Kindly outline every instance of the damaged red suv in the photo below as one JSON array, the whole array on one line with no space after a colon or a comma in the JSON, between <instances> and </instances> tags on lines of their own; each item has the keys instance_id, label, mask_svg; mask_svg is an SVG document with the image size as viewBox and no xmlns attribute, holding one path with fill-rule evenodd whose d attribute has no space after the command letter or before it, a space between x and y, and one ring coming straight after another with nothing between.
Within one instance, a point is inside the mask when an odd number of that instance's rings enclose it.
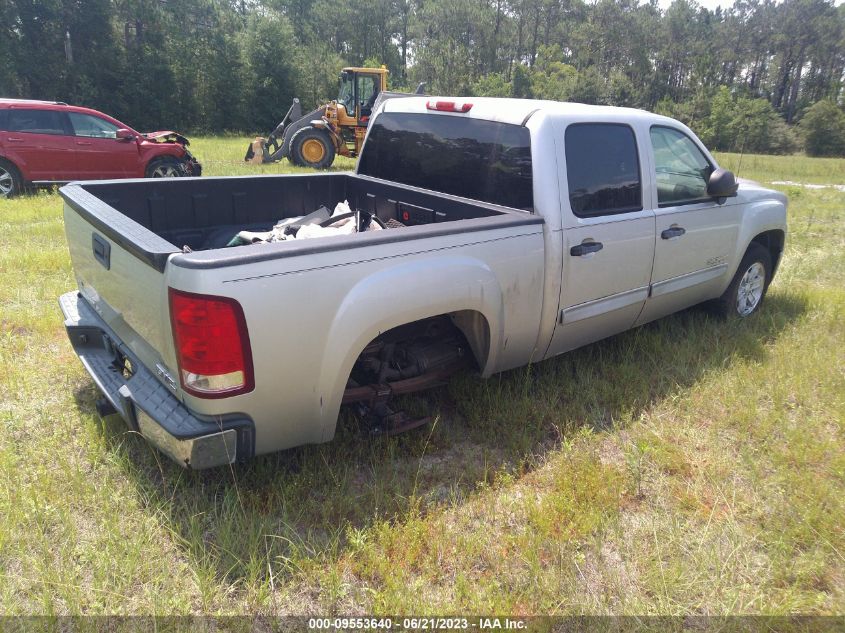
<instances>
[{"instance_id":1,"label":"damaged red suv","mask_svg":"<svg viewBox=\"0 0 845 633\"><path fill-rule=\"evenodd\" d=\"M142 134L111 117L95 110L54 102L6 99L0 99L0 197L8 197L21 191L25 186L67 182L74 180L157 177L200 176L201 166L187 149L188 139L172 130Z\"/></svg>"}]
</instances>

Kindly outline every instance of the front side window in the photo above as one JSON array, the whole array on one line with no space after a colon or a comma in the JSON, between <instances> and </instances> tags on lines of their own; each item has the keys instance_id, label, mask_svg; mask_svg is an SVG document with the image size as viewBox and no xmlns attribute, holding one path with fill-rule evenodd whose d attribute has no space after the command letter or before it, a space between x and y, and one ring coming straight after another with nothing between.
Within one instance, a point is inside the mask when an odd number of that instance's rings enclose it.
<instances>
[{"instance_id":1,"label":"front side window","mask_svg":"<svg viewBox=\"0 0 845 633\"><path fill-rule=\"evenodd\" d=\"M33 133L59 135L66 135L60 111L50 110L26 109L9 109L7 117L7 130L26 133Z\"/></svg>"},{"instance_id":2,"label":"front side window","mask_svg":"<svg viewBox=\"0 0 845 633\"><path fill-rule=\"evenodd\" d=\"M341 82L337 102L345 108L347 113L351 115L354 110L354 74L347 72L341 73Z\"/></svg>"},{"instance_id":3,"label":"front side window","mask_svg":"<svg viewBox=\"0 0 845 633\"><path fill-rule=\"evenodd\" d=\"M668 127L655 126L649 131L655 159L656 181L659 206L668 206L708 200L707 185L713 167L695 143L684 133Z\"/></svg>"},{"instance_id":4,"label":"front side window","mask_svg":"<svg viewBox=\"0 0 845 633\"><path fill-rule=\"evenodd\" d=\"M529 211L533 210L533 191L532 166L529 130L522 126L466 117L447 115L390 112L380 114L373 122L359 162L358 173L422 188Z\"/></svg>"},{"instance_id":5,"label":"front side window","mask_svg":"<svg viewBox=\"0 0 845 633\"><path fill-rule=\"evenodd\" d=\"M565 150L570 203L573 213L579 217L590 217L638 211L642 209L642 192L639 159L635 136L632 127L622 124L598 123L579 123L568 126L565 135Z\"/></svg>"},{"instance_id":6,"label":"front side window","mask_svg":"<svg viewBox=\"0 0 845 633\"><path fill-rule=\"evenodd\" d=\"M99 117L81 113L74 113L72 112L68 114L76 136L96 138L101 138L116 139L116 131L120 128L119 127Z\"/></svg>"}]
</instances>

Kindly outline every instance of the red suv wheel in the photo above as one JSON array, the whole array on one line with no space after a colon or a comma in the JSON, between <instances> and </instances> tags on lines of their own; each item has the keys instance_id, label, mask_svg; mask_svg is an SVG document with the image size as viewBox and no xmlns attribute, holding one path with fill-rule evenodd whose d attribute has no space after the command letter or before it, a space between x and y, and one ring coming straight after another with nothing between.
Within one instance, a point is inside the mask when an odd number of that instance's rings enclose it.
<instances>
[{"instance_id":1,"label":"red suv wheel","mask_svg":"<svg viewBox=\"0 0 845 633\"><path fill-rule=\"evenodd\" d=\"M169 157L165 157L151 161L146 170L146 178L162 178L181 177L186 175L183 163L174 158Z\"/></svg>"},{"instance_id":2,"label":"red suv wheel","mask_svg":"<svg viewBox=\"0 0 845 633\"><path fill-rule=\"evenodd\" d=\"M14 165L6 160L0 159L0 198L5 198L13 196L20 192L22 188L22 181L20 173Z\"/></svg>"}]
</instances>

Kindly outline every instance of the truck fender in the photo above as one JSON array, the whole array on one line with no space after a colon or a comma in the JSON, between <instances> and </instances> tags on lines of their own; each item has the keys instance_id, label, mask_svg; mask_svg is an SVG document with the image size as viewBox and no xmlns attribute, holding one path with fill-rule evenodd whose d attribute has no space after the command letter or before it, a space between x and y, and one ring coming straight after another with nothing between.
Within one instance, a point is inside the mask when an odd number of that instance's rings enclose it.
<instances>
[{"instance_id":1,"label":"truck fender","mask_svg":"<svg viewBox=\"0 0 845 633\"><path fill-rule=\"evenodd\" d=\"M486 358L476 358L481 369L494 366L503 337L504 307L501 288L495 275L485 263L471 257L438 254L437 258L417 260L379 271L359 281L344 297L325 338L318 388L320 394L323 441L328 441L333 437L344 390L355 361L367 345L381 334L396 327L434 316L456 312L473 311L481 314L486 321L489 339Z\"/></svg>"},{"instance_id":2,"label":"truck fender","mask_svg":"<svg viewBox=\"0 0 845 633\"><path fill-rule=\"evenodd\" d=\"M785 234L786 220L786 200L785 195L782 201L769 199L751 203L747 206L742 215L736 247L731 266L724 282L722 292L727 288L734 276L738 267L750 244L755 237L769 231L779 231ZM777 267L777 262L773 260L773 266Z\"/></svg>"}]
</instances>

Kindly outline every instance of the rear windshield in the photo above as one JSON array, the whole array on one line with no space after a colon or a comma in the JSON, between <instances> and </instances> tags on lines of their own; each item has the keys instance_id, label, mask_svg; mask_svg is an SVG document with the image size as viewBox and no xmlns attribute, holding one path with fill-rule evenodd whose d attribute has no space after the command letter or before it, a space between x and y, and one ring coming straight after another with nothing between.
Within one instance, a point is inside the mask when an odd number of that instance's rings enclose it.
<instances>
[{"instance_id":1,"label":"rear windshield","mask_svg":"<svg viewBox=\"0 0 845 633\"><path fill-rule=\"evenodd\" d=\"M457 116L407 113L383 113L375 119L359 162L358 173L431 190L530 211L533 209L532 172L529 130L521 126Z\"/></svg>"}]
</instances>

